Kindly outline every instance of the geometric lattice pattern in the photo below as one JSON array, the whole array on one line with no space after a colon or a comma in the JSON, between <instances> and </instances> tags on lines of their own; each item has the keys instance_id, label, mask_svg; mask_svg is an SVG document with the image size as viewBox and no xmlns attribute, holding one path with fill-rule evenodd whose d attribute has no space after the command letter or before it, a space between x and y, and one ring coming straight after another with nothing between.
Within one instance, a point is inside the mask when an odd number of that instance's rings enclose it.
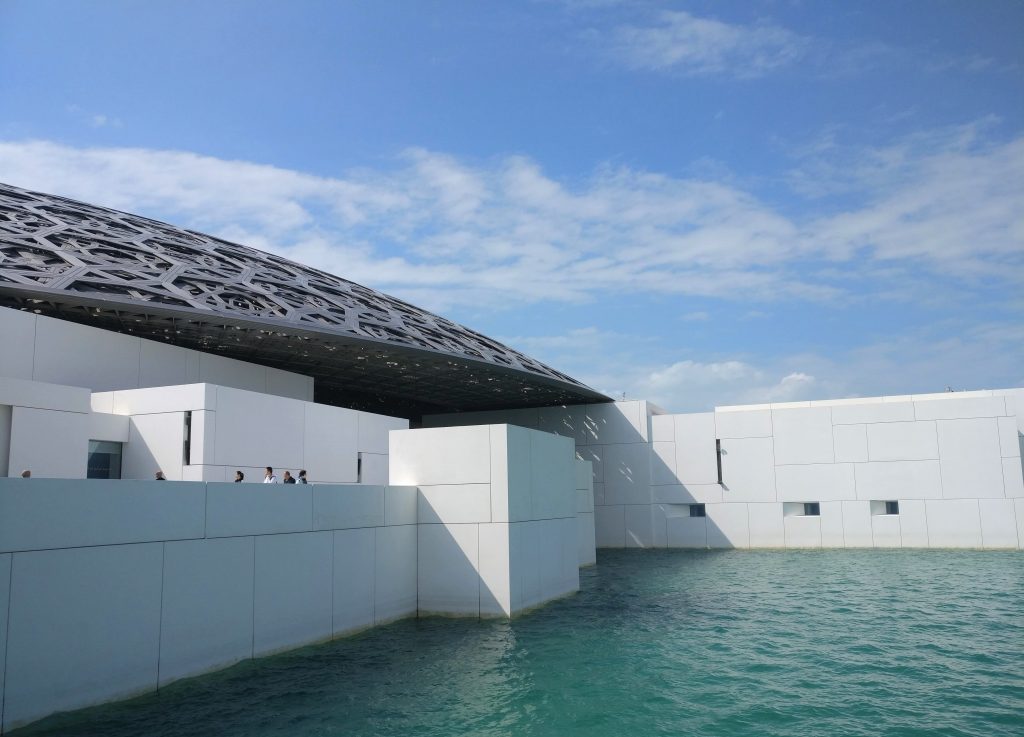
<instances>
[{"instance_id":1,"label":"geometric lattice pattern","mask_svg":"<svg viewBox=\"0 0 1024 737\"><path fill-rule=\"evenodd\" d=\"M343 393L346 382L336 373L357 361L382 357L400 360L377 361L383 369L401 367L407 381L424 365L410 363L409 358L434 358L422 379L440 381L438 366L447 366L454 381L464 384L468 374L493 385L476 399L465 396L454 404L424 385L422 399L428 409L461 409L607 399L570 377L474 331L369 288L265 252L153 220L63 198L0 184L0 290L4 303L83 322L92 322L207 350L218 350L270 365L284 365L291 370L315 369L316 381ZM353 394L392 392L416 403L408 387L366 386L365 372L356 378ZM251 341L274 339L261 358L260 345L242 345L237 334L218 336L215 326L240 331ZM281 356L282 339L307 353ZM139 324L138 314L158 327L153 331ZM347 356L325 361L341 348ZM310 340L323 350L313 357Z\"/></svg>"}]
</instances>

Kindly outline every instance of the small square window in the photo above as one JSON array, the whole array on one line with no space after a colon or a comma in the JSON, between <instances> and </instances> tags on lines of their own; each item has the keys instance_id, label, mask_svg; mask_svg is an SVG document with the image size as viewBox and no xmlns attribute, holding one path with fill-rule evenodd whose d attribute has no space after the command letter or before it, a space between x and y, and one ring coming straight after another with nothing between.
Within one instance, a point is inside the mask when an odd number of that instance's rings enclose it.
<instances>
[{"instance_id":1,"label":"small square window","mask_svg":"<svg viewBox=\"0 0 1024 737\"><path fill-rule=\"evenodd\" d=\"M816 502L811 503L804 503L804 516L820 516L820 504Z\"/></svg>"},{"instance_id":2,"label":"small square window","mask_svg":"<svg viewBox=\"0 0 1024 737\"><path fill-rule=\"evenodd\" d=\"M885 501L885 515L899 515L899 505L898 501Z\"/></svg>"},{"instance_id":3,"label":"small square window","mask_svg":"<svg viewBox=\"0 0 1024 737\"><path fill-rule=\"evenodd\" d=\"M689 517L706 517L706 509L704 504L690 504L689 507Z\"/></svg>"}]
</instances>

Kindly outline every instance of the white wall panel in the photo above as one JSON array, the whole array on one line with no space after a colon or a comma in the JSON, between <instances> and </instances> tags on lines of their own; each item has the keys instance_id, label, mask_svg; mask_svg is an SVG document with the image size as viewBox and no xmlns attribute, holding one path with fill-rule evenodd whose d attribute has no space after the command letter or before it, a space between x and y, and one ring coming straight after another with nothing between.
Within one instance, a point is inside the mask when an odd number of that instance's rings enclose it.
<instances>
[{"instance_id":1,"label":"white wall panel","mask_svg":"<svg viewBox=\"0 0 1024 737\"><path fill-rule=\"evenodd\" d=\"M728 439L722 441L723 491L723 499L730 502L759 502L776 501L775 474L772 438Z\"/></svg>"},{"instance_id":2,"label":"white wall panel","mask_svg":"<svg viewBox=\"0 0 1024 737\"><path fill-rule=\"evenodd\" d=\"M415 524L417 520L417 508L418 488L411 486L386 486L385 491L385 522L386 526Z\"/></svg>"},{"instance_id":3,"label":"white wall panel","mask_svg":"<svg viewBox=\"0 0 1024 737\"><path fill-rule=\"evenodd\" d=\"M312 499L313 485L208 483L207 488L207 537L222 537L311 531L313 514Z\"/></svg>"},{"instance_id":4,"label":"white wall panel","mask_svg":"<svg viewBox=\"0 0 1024 737\"><path fill-rule=\"evenodd\" d=\"M137 383L111 387L115 389L123 389L183 385L191 383L189 373L189 350L176 346L149 340L140 340L139 377Z\"/></svg>"},{"instance_id":5,"label":"white wall panel","mask_svg":"<svg viewBox=\"0 0 1024 737\"><path fill-rule=\"evenodd\" d=\"M445 613L479 616L480 594L478 525L474 524L430 524L420 526L418 534L418 610L420 614Z\"/></svg>"},{"instance_id":6,"label":"white wall panel","mask_svg":"<svg viewBox=\"0 0 1024 737\"><path fill-rule=\"evenodd\" d=\"M902 547L909 548L926 548L930 546L928 531L926 504L924 500L914 499L916 500L900 499L899 504L899 513L901 540Z\"/></svg>"},{"instance_id":7,"label":"white wall panel","mask_svg":"<svg viewBox=\"0 0 1024 737\"><path fill-rule=\"evenodd\" d=\"M157 683L163 543L24 552L14 556L7 644L4 719L5 730L57 710L69 710L153 689Z\"/></svg>"},{"instance_id":8,"label":"white wall panel","mask_svg":"<svg viewBox=\"0 0 1024 737\"><path fill-rule=\"evenodd\" d=\"M788 464L831 463L835 460L831 418L831 410L827 407L815 407L783 410L772 410L772 420L774 431L774 447L775 463L780 465Z\"/></svg>"},{"instance_id":9,"label":"white wall panel","mask_svg":"<svg viewBox=\"0 0 1024 737\"><path fill-rule=\"evenodd\" d=\"M121 415L92 412L88 416L88 427L87 432L89 440L100 440L125 443L129 441L129 418Z\"/></svg>"},{"instance_id":10,"label":"white wall panel","mask_svg":"<svg viewBox=\"0 0 1024 737\"><path fill-rule=\"evenodd\" d=\"M596 558L595 516L593 512L579 512L577 516L577 535L578 565L581 567L596 564Z\"/></svg>"},{"instance_id":11,"label":"white wall panel","mask_svg":"<svg viewBox=\"0 0 1024 737\"><path fill-rule=\"evenodd\" d=\"M216 410L217 387L213 385L195 383L187 385L162 387L155 389L128 390L94 394L93 399L110 396L110 407L93 406L94 411L104 411L125 415L153 414L194 410Z\"/></svg>"},{"instance_id":12,"label":"white wall panel","mask_svg":"<svg viewBox=\"0 0 1024 737\"><path fill-rule=\"evenodd\" d=\"M901 521L899 515L871 515L872 534L874 547L881 548L902 548Z\"/></svg>"},{"instance_id":13,"label":"white wall panel","mask_svg":"<svg viewBox=\"0 0 1024 737\"><path fill-rule=\"evenodd\" d=\"M339 482L355 482L357 478L357 447L358 425L357 413L353 410L312 403L303 403L304 413L304 431L302 437L302 468L306 469L310 478L318 481Z\"/></svg>"},{"instance_id":14,"label":"white wall panel","mask_svg":"<svg viewBox=\"0 0 1024 737\"><path fill-rule=\"evenodd\" d=\"M1024 471L1022 471L1022 464L1020 458L1002 458L1002 465L1005 497L1010 498L1024 497Z\"/></svg>"},{"instance_id":15,"label":"white wall panel","mask_svg":"<svg viewBox=\"0 0 1024 737\"><path fill-rule=\"evenodd\" d=\"M414 614L417 609L417 525L376 528L375 547L375 569L374 608L375 623L379 624Z\"/></svg>"},{"instance_id":16,"label":"white wall panel","mask_svg":"<svg viewBox=\"0 0 1024 737\"><path fill-rule=\"evenodd\" d=\"M478 563L478 586L479 616L484 617L510 616L513 612L511 570L513 563L510 524L506 522L484 523L477 526L479 558Z\"/></svg>"},{"instance_id":17,"label":"white wall panel","mask_svg":"<svg viewBox=\"0 0 1024 737\"><path fill-rule=\"evenodd\" d=\"M594 486L594 500L595 506L606 504L605 485L603 482L599 483L595 481Z\"/></svg>"},{"instance_id":18,"label":"white wall panel","mask_svg":"<svg viewBox=\"0 0 1024 737\"><path fill-rule=\"evenodd\" d=\"M370 528L335 531L333 541L333 616L332 633L337 635L372 626L374 621L375 549L375 530Z\"/></svg>"},{"instance_id":19,"label":"white wall panel","mask_svg":"<svg viewBox=\"0 0 1024 737\"><path fill-rule=\"evenodd\" d=\"M870 402L831 405L832 422L835 425L915 421L913 402L892 402L874 401Z\"/></svg>"},{"instance_id":20,"label":"white wall panel","mask_svg":"<svg viewBox=\"0 0 1024 737\"><path fill-rule=\"evenodd\" d=\"M1015 417L1000 417L996 419L1000 440L1001 455L1005 458L1021 456L1021 438L1017 428L1017 422Z\"/></svg>"},{"instance_id":21,"label":"white wall panel","mask_svg":"<svg viewBox=\"0 0 1024 737\"><path fill-rule=\"evenodd\" d=\"M879 461L924 460L939 458L935 422L904 422L869 424L867 430L869 461Z\"/></svg>"},{"instance_id":22,"label":"white wall panel","mask_svg":"<svg viewBox=\"0 0 1024 737\"><path fill-rule=\"evenodd\" d=\"M303 534L262 535L255 539L254 630L254 655L266 654L332 636L332 578L333 532L312 532Z\"/></svg>"},{"instance_id":23,"label":"white wall panel","mask_svg":"<svg viewBox=\"0 0 1024 737\"><path fill-rule=\"evenodd\" d=\"M146 542L203 537L204 532L205 487L201 484L132 481L31 479L0 479L0 551L15 551Z\"/></svg>"},{"instance_id":24,"label":"white wall panel","mask_svg":"<svg viewBox=\"0 0 1024 737\"><path fill-rule=\"evenodd\" d=\"M20 476L21 470L30 469L34 478L85 478L87 469L88 433L89 425L88 414L37 409L14 405L11 416L11 435L8 462L8 476Z\"/></svg>"},{"instance_id":25,"label":"white wall panel","mask_svg":"<svg viewBox=\"0 0 1024 737\"><path fill-rule=\"evenodd\" d=\"M869 461L866 425L860 424L834 425L833 430L836 462L864 462Z\"/></svg>"},{"instance_id":26,"label":"white wall panel","mask_svg":"<svg viewBox=\"0 0 1024 737\"><path fill-rule=\"evenodd\" d=\"M821 517L799 516L792 516L784 517L786 548L820 548L822 544Z\"/></svg>"},{"instance_id":27,"label":"white wall panel","mask_svg":"<svg viewBox=\"0 0 1024 737\"><path fill-rule=\"evenodd\" d=\"M707 507L707 542L709 548L749 548L749 528L747 504L739 503L724 503Z\"/></svg>"},{"instance_id":28,"label":"white wall panel","mask_svg":"<svg viewBox=\"0 0 1024 737\"><path fill-rule=\"evenodd\" d=\"M418 521L422 524L443 523L456 524L491 522L491 507L490 484L462 484L460 485L448 485L420 486L418 500Z\"/></svg>"},{"instance_id":29,"label":"white wall panel","mask_svg":"<svg viewBox=\"0 0 1024 737\"><path fill-rule=\"evenodd\" d=\"M0 404L32 408L84 413L92 412L91 395L87 389L5 377L0 376Z\"/></svg>"},{"instance_id":30,"label":"white wall panel","mask_svg":"<svg viewBox=\"0 0 1024 737\"><path fill-rule=\"evenodd\" d=\"M719 439L766 438L771 437L773 432L772 423L772 415L770 409L761 409L757 410L749 410L715 411L716 434Z\"/></svg>"},{"instance_id":31,"label":"white wall panel","mask_svg":"<svg viewBox=\"0 0 1024 737\"><path fill-rule=\"evenodd\" d=\"M1019 545L1024 549L1024 498L1013 499Z\"/></svg>"},{"instance_id":32,"label":"white wall panel","mask_svg":"<svg viewBox=\"0 0 1024 737\"><path fill-rule=\"evenodd\" d=\"M385 485L388 483L389 467L388 456L384 455L369 453L361 453L361 464L360 483L367 484Z\"/></svg>"},{"instance_id":33,"label":"white wall panel","mask_svg":"<svg viewBox=\"0 0 1024 737\"><path fill-rule=\"evenodd\" d=\"M538 409L538 422L536 427L542 431L552 433L571 438L577 443L583 442L585 430L586 407L582 405L571 405L569 406L547 407Z\"/></svg>"},{"instance_id":34,"label":"white wall panel","mask_svg":"<svg viewBox=\"0 0 1024 737\"><path fill-rule=\"evenodd\" d=\"M782 548L786 547L782 507L782 503L748 503L749 541L751 548Z\"/></svg>"},{"instance_id":35,"label":"white wall panel","mask_svg":"<svg viewBox=\"0 0 1024 737\"><path fill-rule=\"evenodd\" d=\"M199 382L254 392L263 393L267 391L266 368L262 366L203 352L199 352Z\"/></svg>"},{"instance_id":36,"label":"white wall panel","mask_svg":"<svg viewBox=\"0 0 1024 737\"><path fill-rule=\"evenodd\" d=\"M717 482L717 463L715 425L715 413L700 413L675 416L676 458L675 470L679 481L685 484L708 484Z\"/></svg>"},{"instance_id":37,"label":"white wall panel","mask_svg":"<svg viewBox=\"0 0 1024 737\"><path fill-rule=\"evenodd\" d=\"M64 320L38 317L36 324L33 380L88 388L94 391L139 387L140 339L106 330L85 327Z\"/></svg>"},{"instance_id":38,"label":"white wall panel","mask_svg":"<svg viewBox=\"0 0 1024 737\"><path fill-rule=\"evenodd\" d=\"M33 379L33 368L36 314L5 307L0 309L0 333L4 347L0 354L0 376L27 380Z\"/></svg>"},{"instance_id":39,"label":"white wall panel","mask_svg":"<svg viewBox=\"0 0 1024 737\"><path fill-rule=\"evenodd\" d=\"M389 433L393 430L408 429L409 423L406 419L365 412L357 412L358 436L358 450L365 453L371 453L387 455L389 451Z\"/></svg>"},{"instance_id":40,"label":"white wall panel","mask_svg":"<svg viewBox=\"0 0 1024 737\"><path fill-rule=\"evenodd\" d=\"M157 470L162 470L168 480L181 480L184 457L184 412L167 412L169 413L139 415L131 416L129 424L129 442L123 447L122 462L122 478L152 480Z\"/></svg>"},{"instance_id":41,"label":"white wall panel","mask_svg":"<svg viewBox=\"0 0 1024 737\"><path fill-rule=\"evenodd\" d=\"M929 528L930 545L934 548L955 547L973 547L978 548L982 547L980 515L977 499L936 500L931 499L926 501L926 510Z\"/></svg>"},{"instance_id":42,"label":"white wall panel","mask_svg":"<svg viewBox=\"0 0 1024 737\"><path fill-rule=\"evenodd\" d=\"M675 421L676 415L665 415L656 415L651 417L651 440L653 443L662 442L675 442Z\"/></svg>"},{"instance_id":43,"label":"white wall panel","mask_svg":"<svg viewBox=\"0 0 1024 737\"><path fill-rule=\"evenodd\" d=\"M993 417L1005 414L1005 405L1001 396L980 396L968 398L954 397L919 401L915 401L915 412L918 420L932 420Z\"/></svg>"},{"instance_id":44,"label":"white wall panel","mask_svg":"<svg viewBox=\"0 0 1024 737\"><path fill-rule=\"evenodd\" d=\"M266 393L305 401L313 402L313 392L314 382L313 377L269 367L265 367Z\"/></svg>"},{"instance_id":45,"label":"white wall panel","mask_svg":"<svg viewBox=\"0 0 1024 737\"><path fill-rule=\"evenodd\" d=\"M612 506L595 506L595 528L596 544L598 548L622 548L626 546L625 535L625 512L622 504Z\"/></svg>"},{"instance_id":46,"label":"white wall panel","mask_svg":"<svg viewBox=\"0 0 1024 737\"><path fill-rule=\"evenodd\" d=\"M579 460L590 462L592 467L594 483L604 482L604 469L603 462L606 446L595 445L593 446L578 447L576 450L576 455Z\"/></svg>"},{"instance_id":47,"label":"white wall panel","mask_svg":"<svg viewBox=\"0 0 1024 737\"><path fill-rule=\"evenodd\" d=\"M939 461L897 461L893 462L874 462L862 464L854 464L855 472L857 498L867 500L892 500L910 498L936 498L941 496L943 483L939 473Z\"/></svg>"},{"instance_id":48,"label":"white wall panel","mask_svg":"<svg viewBox=\"0 0 1024 737\"><path fill-rule=\"evenodd\" d=\"M457 427L392 431L389 436L389 483L399 485L422 484L426 485L443 484L490 483L490 433L487 426Z\"/></svg>"},{"instance_id":49,"label":"white wall panel","mask_svg":"<svg viewBox=\"0 0 1024 737\"><path fill-rule=\"evenodd\" d=\"M539 432L531 432L530 436L531 446L530 468L531 506L532 519L542 519L575 515L575 462L574 443L570 438Z\"/></svg>"},{"instance_id":50,"label":"white wall panel","mask_svg":"<svg viewBox=\"0 0 1024 737\"><path fill-rule=\"evenodd\" d=\"M708 526L706 517L690 517L687 510L679 514L668 514L666 518L667 533L666 531L667 546L675 548L697 548L702 549L708 547Z\"/></svg>"},{"instance_id":51,"label":"white wall panel","mask_svg":"<svg viewBox=\"0 0 1024 737\"><path fill-rule=\"evenodd\" d=\"M651 458L651 485L661 485L678 484L679 480L676 471L676 446L675 442L656 441L651 444L652 453Z\"/></svg>"},{"instance_id":52,"label":"white wall panel","mask_svg":"<svg viewBox=\"0 0 1024 737\"><path fill-rule=\"evenodd\" d=\"M982 537L983 548L990 549L1008 548L1015 549L1020 547L1015 517L1013 499L978 499Z\"/></svg>"},{"instance_id":53,"label":"white wall panel","mask_svg":"<svg viewBox=\"0 0 1024 737\"><path fill-rule=\"evenodd\" d=\"M209 540L192 540L166 543L164 553L160 638L159 682L162 686L174 680L232 664L252 656L253 632L254 538L246 537Z\"/></svg>"},{"instance_id":54,"label":"white wall panel","mask_svg":"<svg viewBox=\"0 0 1024 737\"><path fill-rule=\"evenodd\" d=\"M592 492L593 484L593 480L592 465L587 461L575 460L575 488L578 490L587 490Z\"/></svg>"},{"instance_id":55,"label":"white wall panel","mask_svg":"<svg viewBox=\"0 0 1024 737\"><path fill-rule=\"evenodd\" d=\"M776 487L779 501L801 501L805 502L847 500L856 499L854 469L853 464L845 463L780 466L775 467Z\"/></svg>"},{"instance_id":56,"label":"white wall panel","mask_svg":"<svg viewBox=\"0 0 1024 737\"><path fill-rule=\"evenodd\" d=\"M284 469L294 471L304 467L305 418L304 403L289 399L219 386L216 390L216 464L232 466L273 466L279 478ZM310 469L315 478L323 478Z\"/></svg>"},{"instance_id":57,"label":"white wall panel","mask_svg":"<svg viewBox=\"0 0 1024 737\"><path fill-rule=\"evenodd\" d=\"M994 417L981 419L941 420L937 421L943 489L943 498L1003 497L1003 476L998 431Z\"/></svg>"},{"instance_id":58,"label":"white wall panel","mask_svg":"<svg viewBox=\"0 0 1024 737\"><path fill-rule=\"evenodd\" d=\"M643 401L623 401L611 403L591 404L586 405L586 415L584 422L583 444L618 444L647 442L648 438L648 424L647 403Z\"/></svg>"},{"instance_id":59,"label":"white wall panel","mask_svg":"<svg viewBox=\"0 0 1024 737\"><path fill-rule=\"evenodd\" d=\"M377 485L336 485L317 484L306 487L312 489L313 530L342 529L385 526L385 487ZM286 490L290 490L292 485L282 486ZM281 499L275 493L274 499ZM296 514L296 522L300 518Z\"/></svg>"},{"instance_id":60,"label":"white wall panel","mask_svg":"<svg viewBox=\"0 0 1024 737\"><path fill-rule=\"evenodd\" d=\"M844 542L846 548L873 548L873 539L869 501L841 501L843 520Z\"/></svg>"},{"instance_id":61,"label":"white wall panel","mask_svg":"<svg viewBox=\"0 0 1024 737\"><path fill-rule=\"evenodd\" d=\"M820 504L820 515L821 545L826 548L845 548L845 538L843 528L842 501L825 501Z\"/></svg>"},{"instance_id":62,"label":"white wall panel","mask_svg":"<svg viewBox=\"0 0 1024 737\"><path fill-rule=\"evenodd\" d=\"M626 505L624 509L625 529L626 527L625 543L627 548L649 548L654 546L654 533L652 523L652 505Z\"/></svg>"},{"instance_id":63,"label":"white wall panel","mask_svg":"<svg viewBox=\"0 0 1024 737\"><path fill-rule=\"evenodd\" d=\"M651 504L650 467L650 447L646 444L634 443L605 446L604 470L605 500L607 504Z\"/></svg>"},{"instance_id":64,"label":"white wall panel","mask_svg":"<svg viewBox=\"0 0 1024 737\"><path fill-rule=\"evenodd\" d=\"M668 486L652 486L653 502L675 504L703 503L707 504L723 502L723 488L717 484L703 484L697 485L677 484Z\"/></svg>"}]
</instances>

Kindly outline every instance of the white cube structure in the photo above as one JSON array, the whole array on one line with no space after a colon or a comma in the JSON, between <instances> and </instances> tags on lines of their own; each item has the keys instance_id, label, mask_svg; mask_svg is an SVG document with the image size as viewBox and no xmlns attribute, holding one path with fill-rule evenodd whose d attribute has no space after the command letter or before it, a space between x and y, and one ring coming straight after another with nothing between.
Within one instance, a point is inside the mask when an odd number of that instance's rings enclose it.
<instances>
[{"instance_id":1,"label":"white cube structure","mask_svg":"<svg viewBox=\"0 0 1024 737\"><path fill-rule=\"evenodd\" d=\"M390 478L418 488L418 605L420 613L480 616L510 616L579 589L578 568L583 557L593 558L580 550L577 511L581 501L573 438L507 425L479 425L475 426L392 431L389 448Z\"/></svg>"}]
</instances>

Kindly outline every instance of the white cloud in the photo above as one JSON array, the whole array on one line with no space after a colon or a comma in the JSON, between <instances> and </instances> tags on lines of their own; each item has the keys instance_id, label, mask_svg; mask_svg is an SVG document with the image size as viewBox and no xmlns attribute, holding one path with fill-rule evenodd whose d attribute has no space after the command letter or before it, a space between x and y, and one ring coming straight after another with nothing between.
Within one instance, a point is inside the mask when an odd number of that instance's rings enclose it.
<instances>
[{"instance_id":1,"label":"white cloud","mask_svg":"<svg viewBox=\"0 0 1024 737\"><path fill-rule=\"evenodd\" d=\"M825 190L815 218L784 214L732 183L712 178L681 178L621 167L598 167L588 179L570 184L550 177L532 160L518 155L475 165L449 155L417 149L407 152L390 168L323 177L272 166L171 151L119 148L76 148L50 142L0 142L0 180L155 217L278 253L441 311L457 306L488 309L544 302L582 303L617 294L682 295L743 301L802 300L848 302L871 295L888 299L933 298L937 279L988 289L1024 282L1024 138L995 144L981 124L972 131L920 137L856 156L849 150L826 146L800 159L801 170L790 177L805 191ZM841 205L828 200L835 181L842 182ZM859 169L841 166L853 160L863 161Z\"/></svg>"},{"instance_id":2,"label":"white cloud","mask_svg":"<svg viewBox=\"0 0 1024 737\"><path fill-rule=\"evenodd\" d=\"M658 16L656 22L645 26L630 25L618 26L611 34L611 52L630 68L669 71L691 76L729 75L743 78L758 77L794 63L807 53L811 41L783 28L769 24L746 25L730 24L714 19L697 17L683 11L663 11Z\"/></svg>"}]
</instances>

